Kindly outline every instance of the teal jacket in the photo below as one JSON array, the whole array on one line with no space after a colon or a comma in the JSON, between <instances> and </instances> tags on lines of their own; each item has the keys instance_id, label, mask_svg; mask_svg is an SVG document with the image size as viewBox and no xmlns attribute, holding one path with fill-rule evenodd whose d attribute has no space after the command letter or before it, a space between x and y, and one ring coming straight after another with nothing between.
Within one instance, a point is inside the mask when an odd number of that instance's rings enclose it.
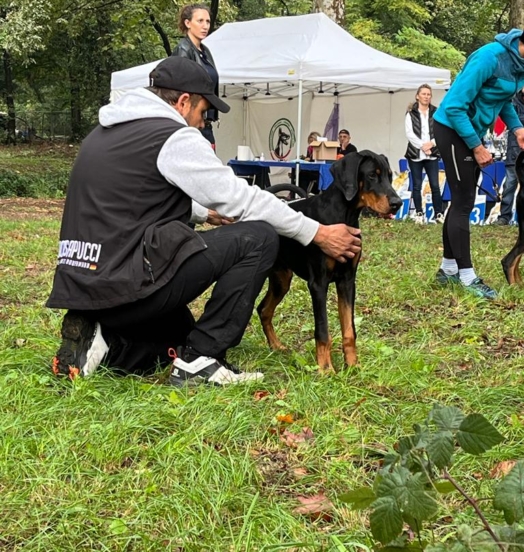
<instances>
[{"instance_id":1,"label":"teal jacket","mask_svg":"<svg viewBox=\"0 0 524 552\"><path fill-rule=\"evenodd\" d=\"M434 115L434 120L455 130L470 149L480 146L483 137L499 115L511 132L523 127L511 102L515 94L524 87L524 59L518 53L519 38L524 32L519 29L514 29L506 34L498 34L495 38L495 42L486 45L473 52L443 99Z\"/></svg>"}]
</instances>

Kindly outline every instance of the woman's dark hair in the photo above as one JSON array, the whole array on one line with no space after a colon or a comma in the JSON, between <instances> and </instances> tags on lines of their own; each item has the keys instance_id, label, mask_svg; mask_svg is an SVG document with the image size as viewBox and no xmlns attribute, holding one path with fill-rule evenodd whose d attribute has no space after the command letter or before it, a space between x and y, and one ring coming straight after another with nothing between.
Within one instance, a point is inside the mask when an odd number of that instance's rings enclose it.
<instances>
[{"instance_id":1,"label":"woman's dark hair","mask_svg":"<svg viewBox=\"0 0 524 552\"><path fill-rule=\"evenodd\" d=\"M207 11L210 15L210 10L208 6L204 4L189 4L191 5L184 6L180 12L179 16L178 27L181 32L185 34L187 33L187 28L185 24L185 20L191 20L193 16L194 11L201 9Z\"/></svg>"}]
</instances>

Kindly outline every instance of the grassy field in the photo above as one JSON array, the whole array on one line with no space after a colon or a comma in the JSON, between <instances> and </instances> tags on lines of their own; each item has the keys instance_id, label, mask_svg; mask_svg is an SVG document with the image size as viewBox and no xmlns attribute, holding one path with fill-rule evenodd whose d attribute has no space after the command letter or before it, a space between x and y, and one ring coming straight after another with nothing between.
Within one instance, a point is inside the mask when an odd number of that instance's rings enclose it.
<instances>
[{"instance_id":1,"label":"grassy field","mask_svg":"<svg viewBox=\"0 0 524 552\"><path fill-rule=\"evenodd\" d=\"M481 412L506 437L504 443L481 457L458 457L451 473L476 497L491 497L492 471L501 461L523 458L524 380L522 373L524 344L524 290L505 286L499 260L516 239L515 227L472 227L475 264L481 277L500 291L500 300L489 304L454 290L436 288L432 282L440 257L440 227L371 219L363 219L364 250L357 285L359 367L343 370L335 295L330 294L329 309L338 374L330 377L319 376L314 365L313 321L307 287L298 279L277 312L276 328L288 352L269 352L257 318L253 317L242 343L229 358L245 368L264 371L265 381L250 387L176 390L161 383L165 371L150 379L116 377L104 368L89 379L70 382L54 380L49 363L58 345L61 313L43 308L50 289L59 227L59 204L1 201L0 207L0 551L44 551L95 550L106 551L365 551L372 548L366 515L349 511L337 498L339 494L372 480L383 453L416 422L421 422L435 403L457 406L466 412ZM428 537L440 542L460 524L473 522L472 511L465 502L453 496L442 503L442 512ZM302 514L300 497L326 496L334 507L320 516ZM485 500L480 505L495 523L501 519Z\"/></svg>"}]
</instances>

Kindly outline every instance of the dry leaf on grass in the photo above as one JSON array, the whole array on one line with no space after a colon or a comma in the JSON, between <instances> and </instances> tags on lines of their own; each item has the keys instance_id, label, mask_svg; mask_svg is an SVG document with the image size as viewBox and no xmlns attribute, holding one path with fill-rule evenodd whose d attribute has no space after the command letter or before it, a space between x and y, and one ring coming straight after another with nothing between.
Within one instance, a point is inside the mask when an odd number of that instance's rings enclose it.
<instances>
[{"instance_id":1,"label":"dry leaf on grass","mask_svg":"<svg viewBox=\"0 0 524 552\"><path fill-rule=\"evenodd\" d=\"M283 431L280 436L280 440L290 447L295 447L299 444L308 442L313 441L314 435L311 429L307 427L304 427L299 434L288 431L287 429Z\"/></svg>"},{"instance_id":2,"label":"dry leaf on grass","mask_svg":"<svg viewBox=\"0 0 524 552\"><path fill-rule=\"evenodd\" d=\"M293 510L294 513L306 516L313 520L321 519L325 521L330 521L333 517L332 510L333 512L333 503L327 498L325 494L321 493L310 497L302 496L298 496L297 499L302 504Z\"/></svg>"},{"instance_id":3,"label":"dry leaf on grass","mask_svg":"<svg viewBox=\"0 0 524 552\"><path fill-rule=\"evenodd\" d=\"M288 393L287 389L282 389L275 394L277 395L275 395L278 400L282 400L286 397Z\"/></svg>"},{"instance_id":4,"label":"dry leaf on grass","mask_svg":"<svg viewBox=\"0 0 524 552\"><path fill-rule=\"evenodd\" d=\"M490 477L494 479L500 478L507 475L513 468L517 462L514 460L510 460L508 461L503 461L496 464L490 472Z\"/></svg>"},{"instance_id":5,"label":"dry leaf on grass","mask_svg":"<svg viewBox=\"0 0 524 552\"><path fill-rule=\"evenodd\" d=\"M269 391L256 391L254 394L254 399L255 401L259 401L264 399L270 395Z\"/></svg>"},{"instance_id":6,"label":"dry leaf on grass","mask_svg":"<svg viewBox=\"0 0 524 552\"><path fill-rule=\"evenodd\" d=\"M291 414L288 414L284 415L278 415L276 416L276 420L281 423L283 423L292 424L294 421L293 415Z\"/></svg>"},{"instance_id":7,"label":"dry leaf on grass","mask_svg":"<svg viewBox=\"0 0 524 552\"><path fill-rule=\"evenodd\" d=\"M302 478L307 476L308 474L308 472L306 468L302 467L296 467L298 468L293 468L292 472L294 476L298 479L302 479Z\"/></svg>"}]
</instances>

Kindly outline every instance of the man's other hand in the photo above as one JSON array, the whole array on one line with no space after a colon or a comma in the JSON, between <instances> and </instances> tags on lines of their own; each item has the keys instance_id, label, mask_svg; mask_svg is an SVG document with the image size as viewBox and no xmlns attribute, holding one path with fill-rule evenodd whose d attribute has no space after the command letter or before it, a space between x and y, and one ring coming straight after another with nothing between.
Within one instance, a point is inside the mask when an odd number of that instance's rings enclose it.
<instances>
[{"instance_id":1,"label":"man's other hand","mask_svg":"<svg viewBox=\"0 0 524 552\"><path fill-rule=\"evenodd\" d=\"M225 217L221 216L220 214L213 210L209 209L208 212L208 217L206 221L209 224L216 226L227 225L235 222L235 218Z\"/></svg>"},{"instance_id":2,"label":"man's other hand","mask_svg":"<svg viewBox=\"0 0 524 552\"><path fill-rule=\"evenodd\" d=\"M324 225L320 224L317 232L312 242L321 248L323 252L340 262L344 262L353 257L361 251L360 229L355 228L342 224Z\"/></svg>"}]
</instances>

